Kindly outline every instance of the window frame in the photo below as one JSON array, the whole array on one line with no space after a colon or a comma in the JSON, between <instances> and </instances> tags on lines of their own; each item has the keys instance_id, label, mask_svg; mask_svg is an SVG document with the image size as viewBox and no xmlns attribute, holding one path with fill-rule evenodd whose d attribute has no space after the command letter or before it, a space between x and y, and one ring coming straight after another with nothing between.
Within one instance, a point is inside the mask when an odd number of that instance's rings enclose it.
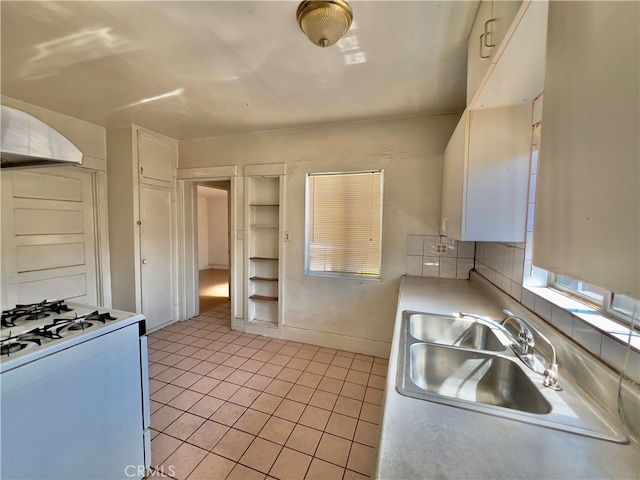
<instances>
[{"instance_id":1,"label":"window frame","mask_svg":"<svg viewBox=\"0 0 640 480\"><path fill-rule=\"evenodd\" d=\"M383 221L384 199L384 169L372 169L368 170L331 172L308 172L305 177L305 223L304 258L304 275L307 276L332 278L353 279L361 281L381 281L382 277L382 253ZM378 275L359 273L351 273L328 271L319 271L311 270L310 254L311 238L311 194L309 184L309 177L338 175L339 176L360 175L363 174L380 174L380 208L379 212L380 224L379 246Z\"/></svg>"},{"instance_id":2,"label":"window frame","mask_svg":"<svg viewBox=\"0 0 640 480\"><path fill-rule=\"evenodd\" d=\"M603 298L601 302L590 296L586 295L582 292L569 287L558 281L559 276L570 278L581 283L596 287L597 286L580 281L564 275L557 274L553 272L548 272L548 287L581 302L586 304L625 326L629 328L633 327L636 330L640 329L640 323L636 317L635 321L633 317L616 310L613 306L613 299L616 293L604 289Z\"/></svg>"}]
</instances>

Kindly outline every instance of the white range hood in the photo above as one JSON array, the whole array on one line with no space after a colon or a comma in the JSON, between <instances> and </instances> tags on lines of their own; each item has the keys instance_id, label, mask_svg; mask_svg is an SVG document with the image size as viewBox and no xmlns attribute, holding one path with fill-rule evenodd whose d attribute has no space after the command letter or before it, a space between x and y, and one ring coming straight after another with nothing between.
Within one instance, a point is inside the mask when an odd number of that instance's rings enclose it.
<instances>
[{"instance_id":1,"label":"white range hood","mask_svg":"<svg viewBox=\"0 0 640 480\"><path fill-rule=\"evenodd\" d=\"M21 110L1 105L1 135L0 139L1 159L0 168L29 168L41 166L72 165L81 165L83 161L83 154L75 145L57 130L29 114Z\"/></svg>"}]
</instances>

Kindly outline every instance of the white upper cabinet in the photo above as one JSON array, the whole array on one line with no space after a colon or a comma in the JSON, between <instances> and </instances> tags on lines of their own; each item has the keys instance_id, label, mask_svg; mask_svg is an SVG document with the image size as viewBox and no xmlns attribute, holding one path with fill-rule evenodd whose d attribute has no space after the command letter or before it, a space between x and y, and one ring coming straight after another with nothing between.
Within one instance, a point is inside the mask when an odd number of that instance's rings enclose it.
<instances>
[{"instance_id":1,"label":"white upper cabinet","mask_svg":"<svg viewBox=\"0 0 640 480\"><path fill-rule=\"evenodd\" d=\"M542 92L544 84L546 44L546 31L549 1L545 0L526 0L522 2L509 1L481 2L468 45L467 98L467 109L485 108L531 102Z\"/></svg>"},{"instance_id":2,"label":"white upper cabinet","mask_svg":"<svg viewBox=\"0 0 640 480\"><path fill-rule=\"evenodd\" d=\"M640 155L639 135L640 75L640 2L551 2L549 8L548 41L541 144L538 164L533 262L536 266L640 299Z\"/></svg>"},{"instance_id":3,"label":"white upper cabinet","mask_svg":"<svg viewBox=\"0 0 640 480\"><path fill-rule=\"evenodd\" d=\"M441 234L460 240L522 242L525 238L531 141L531 105L521 104L507 107L465 111L444 153L442 202L441 207Z\"/></svg>"},{"instance_id":4,"label":"white upper cabinet","mask_svg":"<svg viewBox=\"0 0 640 480\"><path fill-rule=\"evenodd\" d=\"M486 0L481 2L471 31L468 44L467 83L467 104L469 106L476 92L482 84L490 65L496 62L500 46L507 35L514 19L523 1L496 1Z\"/></svg>"},{"instance_id":5,"label":"white upper cabinet","mask_svg":"<svg viewBox=\"0 0 640 480\"><path fill-rule=\"evenodd\" d=\"M481 1L469 40L468 53L468 105L444 153L442 202L441 207L441 233L460 240L481 241L523 242L525 238L532 131L532 103L543 92L548 1Z\"/></svg>"},{"instance_id":6,"label":"white upper cabinet","mask_svg":"<svg viewBox=\"0 0 640 480\"><path fill-rule=\"evenodd\" d=\"M150 180L168 183L172 182L177 166L177 146L175 141L143 130L137 130L137 143L140 181L145 182Z\"/></svg>"},{"instance_id":7,"label":"white upper cabinet","mask_svg":"<svg viewBox=\"0 0 640 480\"><path fill-rule=\"evenodd\" d=\"M468 43L467 70L467 106L470 103L483 80L491 62L491 48L486 46L486 42L485 25L489 26L488 22L491 20L492 8L492 1L481 1L470 35Z\"/></svg>"}]
</instances>

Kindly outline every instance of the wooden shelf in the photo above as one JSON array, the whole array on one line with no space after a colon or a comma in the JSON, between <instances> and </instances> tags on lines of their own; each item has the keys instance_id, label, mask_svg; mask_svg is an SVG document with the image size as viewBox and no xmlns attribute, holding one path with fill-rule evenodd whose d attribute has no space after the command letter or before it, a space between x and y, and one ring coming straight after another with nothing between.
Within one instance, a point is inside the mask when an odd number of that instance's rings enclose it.
<instances>
[{"instance_id":1,"label":"wooden shelf","mask_svg":"<svg viewBox=\"0 0 640 480\"><path fill-rule=\"evenodd\" d=\"M278 301L278 298L273 296L255 295L251 295L249 298L252 300L275 301L274 302Z\"/></svg>"},{"instance_id":2,"label":"wooden shelf","mask_svg":"<svg viewBox=\"0 0 640 480\"><path fill-rule=\"evenodd\" d=\"M280 289L283 285L280 258L282 236L283 204L283 178L278 174L268 175L261 165L252 169L245 165L245 231L245 252L250 261L246 263L246 313L247 325L256 329L253 333L265 331L268 336L272 334L265 329L281 329Z\"/></svg>"}]
</instances>

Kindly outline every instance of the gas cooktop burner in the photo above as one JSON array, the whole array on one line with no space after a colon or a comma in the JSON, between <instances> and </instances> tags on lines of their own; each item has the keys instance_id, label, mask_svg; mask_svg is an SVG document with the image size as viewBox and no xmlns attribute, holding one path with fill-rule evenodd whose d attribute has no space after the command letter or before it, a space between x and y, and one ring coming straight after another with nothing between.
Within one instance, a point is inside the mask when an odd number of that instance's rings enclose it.
<instances>
[{"instance_id":1,"label":"gas cooktop burner","mask_svg":"<svg viewBox=\"0 0 640 480\"><path fill-rule=\"evenodd\" d=\"M45 300L34 304L17 304L13 309L2 311L1 323L2 327L14 327L19 322L38 320L45 318L53 314L60 314L63 312L73 311L62 300L50 301Z\"/></svg>"},{"instance_id":2,"label":"gas cooktop burner","mask_svg":"<svg viewBox=\"0 0 640 480\"><path fill-rule=\"evenodd\" d=\"M15 336L11 336L5 339L0 342L0 356L9 356L26 348L33 345L41 345L41 340L35 337L31 331L23 334Z\"/></svg>"},{"instance_id":3,"label":"gas cooktop burner","mask_svg":"<svg viewBox=\"0 0 640 480\"><path fill-rule=\"evenodd\" d=\"M7 356L11 355L11 354L21 350L26 347L26 344L22 343L12 343L14 344L2 345L0 348L0 355L7 355Z\"/></svg>"},{"instance_id":4,"label":"gas cooktop burner","mask_svg":"<svg viewBox=\"0 0 640 480\"><path fill-rule=\"evenodd\" d=\"M54 319L53 323L41 327L31 331L33 334L52 339L62 338L65 331L83 331L92 327L99 322L105 324L107 320L116 320L116 318L110 315L108 312L100 313L97 310L93 312L73 318Z\"/></svg>"},{"instance_id":5,"label":"gas cooktop burner","mask_svg":"<svg viewBox=\"0 0 640 480\"><path fill-rule=\"evenodd\" d=\"M83 321L83 322L71 324L68 328L68 330L75 331L80 330L84 330L93 326L94 324L90 322Z\"/></svg>"}]
</instances>

